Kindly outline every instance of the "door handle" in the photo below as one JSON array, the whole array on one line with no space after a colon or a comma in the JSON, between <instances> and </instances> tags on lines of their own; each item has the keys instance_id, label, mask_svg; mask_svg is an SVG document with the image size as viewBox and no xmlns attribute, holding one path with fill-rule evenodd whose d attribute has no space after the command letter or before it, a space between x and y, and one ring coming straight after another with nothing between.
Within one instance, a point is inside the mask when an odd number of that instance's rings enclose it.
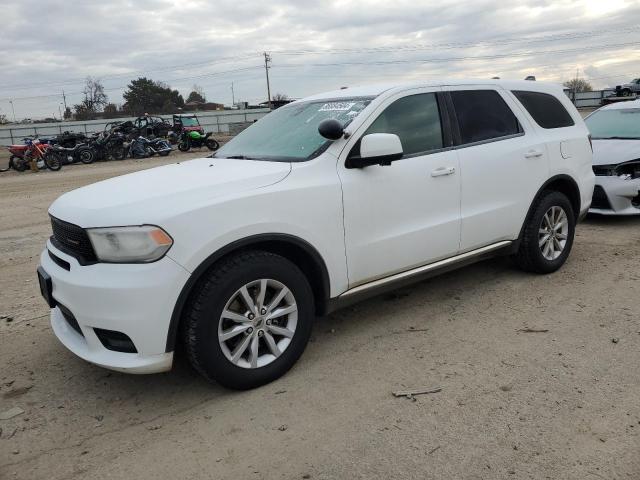
<instances>
[{"instance_id":1,"label":"door handle","mask_svg":"<svg viewBox=\"0 0 640 480\"><path fill-rule=\"evenodd\" d=\"M527 158L537 158L542 156L543 154L543 152L538 150L530 150L529 152L525 153L524 157Z\"/></svg>"},{"instance_id":2,"label":"door handle","mask_svg":"<svg viewBox=\"0 0 640 480\"><path fill-rule=\"evenodd\" d=\"M455 173L455 167L441 167L432 171L431 174L432 177L436 177L450 175Z\"/></svg>"}]
</instances>

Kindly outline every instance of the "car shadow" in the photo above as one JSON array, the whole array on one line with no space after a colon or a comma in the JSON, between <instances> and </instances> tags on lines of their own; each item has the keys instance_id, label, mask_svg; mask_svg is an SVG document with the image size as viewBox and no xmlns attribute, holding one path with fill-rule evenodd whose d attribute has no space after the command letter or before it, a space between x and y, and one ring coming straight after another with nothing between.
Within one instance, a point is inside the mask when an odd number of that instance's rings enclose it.
<instances>
[{"instance_id":1,"label":"car shadow","mask_svg":"<svg viewBox=\"0 0 640 480\"><path fill-rule=\"evenodd\" d=\"M598 226L619 226L640 225L640 215L608 215L588 214L582 223Z\"/></svg>"}]
</instances>

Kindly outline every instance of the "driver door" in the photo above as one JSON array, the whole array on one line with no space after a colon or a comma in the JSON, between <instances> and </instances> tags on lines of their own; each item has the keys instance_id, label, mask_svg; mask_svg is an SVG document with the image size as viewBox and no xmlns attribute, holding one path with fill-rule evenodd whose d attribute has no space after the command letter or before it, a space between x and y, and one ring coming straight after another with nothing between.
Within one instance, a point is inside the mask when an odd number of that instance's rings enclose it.
<instances>
[{"instance_id":1,"label":"driver door","mask_svg":"<svg viewBox=\"0 0 640 480\"><path fill-rule=\"evenodd\" d=\"M420 89L396 95L383 103L359 130L352 143L345 150L337 169L342 184L346 254L350 289L358 285L455 255L459 251L460 237L460 175L457 153L452 149L448 131L443 126L437 91ZM374 165L363 168L346 168L345 162L349 155L359 155L359 138L370 133L389 133L398 135L403 146L403 157L387 166Z\"/></svg>"}]
</instances>

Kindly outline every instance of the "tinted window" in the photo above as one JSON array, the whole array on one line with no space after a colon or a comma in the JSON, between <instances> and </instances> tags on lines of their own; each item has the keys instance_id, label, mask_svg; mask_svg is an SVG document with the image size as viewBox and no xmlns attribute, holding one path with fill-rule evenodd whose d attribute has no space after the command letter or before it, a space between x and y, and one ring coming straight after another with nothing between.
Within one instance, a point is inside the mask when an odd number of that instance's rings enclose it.
<instances>
[{"instance_id":1,"label":"tinted window","mask_svg":"<svg viewBox=\"0 0 640 480\"><path fill-rule=\"evenodd\" d=\"M398 135L402 145L404 154L408 155L443 148L442 130L440 120L440 116L436 97L434 93L407 96L397 100L387 107L371 125L364 134L377 133L389 133Z\"/></svg>"},{"instance_id":2,"label":"tinted window","mask_svg":"<svg viewBox=\"0 0 640 480\"><path fill-rule=\"evenodd\" d=\"M539 126L546 129L559 128L573 126L574 122L572 118L560 101L552 95L537 92L521 91L513 91L513 93L533 118Z\"/></svg>"},{"instance_id":3,"label":"tinted window","mask_svg":"<svg viewBox=\"0 0 640 480\"><path fill-rule=\"evenodd\" d=\"M519 122L511 110L499 94L493 90L476 90L472 91L454 91L450 92L454 105L463 144L477 142L515 134L522 132Z\"/></svg>"}]
</instances>

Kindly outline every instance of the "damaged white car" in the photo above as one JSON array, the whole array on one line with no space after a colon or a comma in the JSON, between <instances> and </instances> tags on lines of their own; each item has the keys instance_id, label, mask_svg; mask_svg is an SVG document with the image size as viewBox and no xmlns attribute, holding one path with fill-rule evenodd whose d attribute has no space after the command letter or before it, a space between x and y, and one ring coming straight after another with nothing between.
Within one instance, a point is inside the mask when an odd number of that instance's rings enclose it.
<instances>
[{"instance_id":1,"label":"damaged white car","mask_svg":"<svg viewBox=\"0 0 640 480\"><path fill-rule=\"evenodd\" d=\"M593 147L593 169L596 176L596 183L590 213L609 215L640 215L640 99L606 106L588 116L585 121L592 135Z\"/></svg>"}]
</instances>

